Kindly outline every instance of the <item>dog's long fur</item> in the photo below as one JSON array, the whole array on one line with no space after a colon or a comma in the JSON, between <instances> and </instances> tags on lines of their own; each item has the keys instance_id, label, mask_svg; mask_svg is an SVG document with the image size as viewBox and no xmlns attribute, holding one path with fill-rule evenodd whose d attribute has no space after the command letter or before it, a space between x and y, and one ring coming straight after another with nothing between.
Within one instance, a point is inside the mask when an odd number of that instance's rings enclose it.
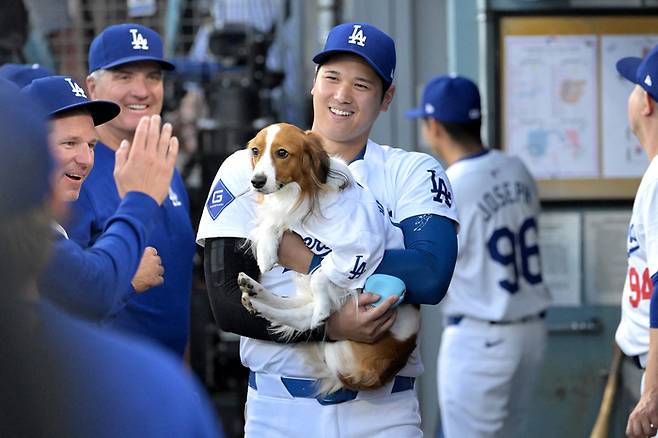
<instances>
[{"instance_id":1,"label":"dog's long fur","mask_svg":"<svg viewBox=\"0 0 658 438\"><path fill-rule=\"evenodd\" d=\"M263 129L246 147L252 151L252 188L263 195L263 202L259 205L258 224L252 235L252 245L261 272L266 272L276 264L278 247L283 231L297 227L311 217L323 214L323 207L336 201L344 189L355 183L347 164L326 154L320 136L287 124L276 124ZM329 393L344 387L357 390L378 388L389 382L402 369L415 347L420 321L419 309L411 305L401 305L394 325L384 337L372 345L348 341L306 344L302 347L307 349L307 358L321 377L320 393ZM323 323L331 313L341 308L348 298L356 296L357 290L345 290L330 281L320 267L311 275L298 275L296 279L297 295L287 299L270 292L242 272L238 280L242 293L242 303L250 311L264 317L273 323L274 329L285 336L312 329ZM350 218L345 216L345 227L349 226Z\"/></svg>"}]
</instances>

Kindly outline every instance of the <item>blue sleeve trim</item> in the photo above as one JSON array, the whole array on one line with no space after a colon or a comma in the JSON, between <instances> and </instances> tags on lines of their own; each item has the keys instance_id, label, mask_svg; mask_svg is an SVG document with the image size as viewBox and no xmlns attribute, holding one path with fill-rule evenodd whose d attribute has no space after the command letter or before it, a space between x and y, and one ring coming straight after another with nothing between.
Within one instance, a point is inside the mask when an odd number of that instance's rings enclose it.
<instances>
[{"instance_id":1,"label":"blue sleeve trim","mask_svg":"<svg viewBox=\"0 0 658 438\"><path fill-rule=\"evenodd\" d=\"M656 293L656 289L658 285L658 271L651 276L653 290L650 302L650 328L654 329L658 327L658 298Z\"/></svg>"},{"instance_id":2,"label":"blue sleeve trim","mask_svg":"<svg viewBox=\"0 0 658 438\"><path fill-rule=\"evenodd\" d=\"M312 274L315 270L319 268L324 257L317 254L314 254L308 270L308 274Z\"/></svg>"},{"instance_id":3,"label":"blue sleeve trim","mask_svg":"<svg viewBox=\"0 0 658 438\"><path fill-rule=\"evenodd\" d=\"M446 294L454 269L457 256L457 233L455 222L446 217L435 215L420 215L410 217L402 221L399 225L404 235L405 249L391 250L386 250L383 259L375 272L394 276L399 278L408 286L404 302L415 304L438 304Z\"/></svg>"}]
</instances>

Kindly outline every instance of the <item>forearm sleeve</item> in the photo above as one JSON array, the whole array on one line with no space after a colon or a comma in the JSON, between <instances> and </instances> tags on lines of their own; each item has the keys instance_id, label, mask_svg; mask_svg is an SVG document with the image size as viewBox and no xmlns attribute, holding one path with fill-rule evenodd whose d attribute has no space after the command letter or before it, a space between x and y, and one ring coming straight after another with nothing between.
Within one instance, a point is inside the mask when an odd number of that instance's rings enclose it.
<instances>
[{"instance_id":1,"label":"forearm sleeve","mask_svg":"<svg viewBox=\"0 0 658 438\"><path fill-rule=\"evenodd\" d=\"M278 335L271 332L269 323L266 319L250 314L243 306L241 302L241 293L237 281L238 275L241 271L255 279L259 278L260 273L256 262L243 239L235 238L214 238L205 240L204 255L204 266L206 285L213 314L217 323L222 330L255 339L286 343L292 343L322 341L325 337L324 325L310 331L300 333L292 339L287 340Z\"/></svg>"},{"instance_id":2,"label":"forearm sleeve","mask_svg":"<svg viewBox=\"0 0 658 438\"><path fill-rule=\"evenodd\" d=\"M446 293L452 277L457 257L457 234L455 224L451 219L436 215L423 215L408 218L402 221L400 225L404 236L405 249L386 250L382 261L375 272L395 276L404 281L406 288L405 302L413 304L437 304L442 300Z\"/></svg>"}]
</instances>

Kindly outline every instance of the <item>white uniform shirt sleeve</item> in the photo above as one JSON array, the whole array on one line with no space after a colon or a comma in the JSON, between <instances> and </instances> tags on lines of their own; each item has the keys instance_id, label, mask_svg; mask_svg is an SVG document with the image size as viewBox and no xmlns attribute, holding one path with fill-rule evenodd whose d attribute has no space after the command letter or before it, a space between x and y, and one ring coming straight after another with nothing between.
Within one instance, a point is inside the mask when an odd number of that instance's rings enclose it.
<instances>
[{"instance_id":1,"label":"white uniform shirt sleeve","mask_svg":"<svg viewBox=\"0 0 658 438\"><path fill-rule=\"evenodd\" d=\"M213 182L205 204L197 235L197 243L203 247L206 238L227 237L248 238L254 225L255 216L254 201L250 189L251 164L249 151L241 150L234 153L225 160L218 171Z\"/></svg>"},{"instance_id":2,"label":"white uniform shirt sleeve","mask_svg":"<svg viewBox=\"0 0 658 438\"><path fill-rule=\"evenodd\" d=\"M420 153L408 153L394 171L395 175L396 209L395 221L400 222L404 219L414 216L426 214L434 214L446 217L458 222L457 210L455 196L448 178L444 170L438 161L426 154Z\"/></svg>"}]
</instances>

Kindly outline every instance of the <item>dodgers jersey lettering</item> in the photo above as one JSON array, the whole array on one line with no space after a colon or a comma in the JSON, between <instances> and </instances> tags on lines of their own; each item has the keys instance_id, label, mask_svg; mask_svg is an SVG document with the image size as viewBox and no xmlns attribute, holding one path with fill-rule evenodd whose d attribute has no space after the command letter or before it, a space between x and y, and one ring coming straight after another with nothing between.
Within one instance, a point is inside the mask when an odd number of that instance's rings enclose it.
<instances>
[{"instance_id":1,"label":"dodgers jersey lettering","mask_svg":"<svg viewBox=\"0 0 658 438\"><path fill-rule=\"evenodd\" d=\"M542 281L537 226L540 207L535 183L525 167L518 158L505 155L495 150L487 150L482 153L458 161L448 168L447 173L457 198L469 200L460 204L460 222L458 255L454 273L445 302L444 312L448 315L464 315L483 320L515 320L539 313L547 307L549 302L549 293Z\"/></svg>"},{"instance_id":2,"label":"dodgers jersey lettering","mask_svg":"<svg viewBox=\"0 0 658 438\"><path fill-rule=\"evenodd\" d=\"M379 145L369 140L366 147L364 158L353 162L349 166L357 182L371 191L380 207L393 223L397 223L409 217L428 214L436 214L457 221L456 207L448 178L438 162L427 154L416 153ZM254 202L249 193L251 166L249 151L242 150L234 153L222 164L212 185L199 227L197 241L201 246L206 238L221 237L247 238L254 226L255 220ZM289 376L315 377L314 371L306 364L303 356L297 353L295 344L285 345L241 337L241 356L243 364L254 371ZM278 266L261 276L261 284L280 295L291 296L295 292L292 280L294 273ZM343 243L353 238L353 233L337 235L338 230L332 230L320 239L301 232L305 242L315 254L327 255L331 248L330 242ZM417 376L423 371L417 350L400 374L408 376ZM360 275L360 261L353 259L348 266L361 281L365 281L366 275ZM231 200L226 200L223 193L231 192ZM438 196L438 192L441 187L442 180L445 192ZM216 202L220 190L222 194L222 201ZM354 210L347 207L346 214ZM434 171L434 183L431 175ZM446 202L448 194L451 200Z\"/></svg>"},{"instance_id":3,"label":"dodgers jersey lettering","mask_svg":"<svg viewBox=\"0 0 658 438\"><path fill-rule=\"evenodd\" d=\"M628 231L627 248L628 264L622 297L621 308L621 320L616 332L615 339L621 350L627 355L632 356L646 354L649 349L649 331L650 301L653 291L651 276L658 271L658 246L656 238L648 239L647 236L658 236L658 221L655 217L655 212L658 207L658 202L656 193L658 180L658 162L653 159L642 179L635 198Z\"/></svg>"}]
</instances>

